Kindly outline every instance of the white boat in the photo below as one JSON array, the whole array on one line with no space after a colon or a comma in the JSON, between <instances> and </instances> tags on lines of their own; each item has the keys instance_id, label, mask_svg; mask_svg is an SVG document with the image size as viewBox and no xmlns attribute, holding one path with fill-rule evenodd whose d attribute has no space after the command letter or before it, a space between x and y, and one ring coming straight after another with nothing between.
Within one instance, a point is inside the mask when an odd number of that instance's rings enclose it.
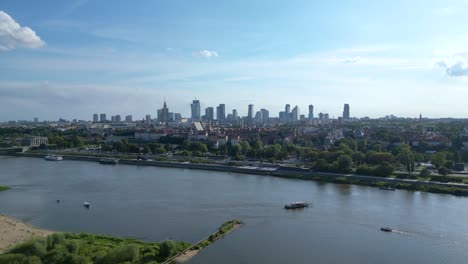
<instances>
[{"instance_id":1,"label":"white boat","mask_svg":"<svg viewBox=\"0 0 468 264\"><path fill-rule=\"evenodd\" d=\"M45 155L45 160L52 161L59 161L63 160L63 157L62 156L52 155L47 155L46 157Z\"/></svg>"},{"instance_id":2,"label":"white boat","mask_svg":"<svg viewBox=\"0 0 468 264\"><path fill-rule=\"evenodd\" d=\"M83 205L84 207L89 208L90 207L90 203L86 202L84 202Z\"/></svg>"}]
</instances>

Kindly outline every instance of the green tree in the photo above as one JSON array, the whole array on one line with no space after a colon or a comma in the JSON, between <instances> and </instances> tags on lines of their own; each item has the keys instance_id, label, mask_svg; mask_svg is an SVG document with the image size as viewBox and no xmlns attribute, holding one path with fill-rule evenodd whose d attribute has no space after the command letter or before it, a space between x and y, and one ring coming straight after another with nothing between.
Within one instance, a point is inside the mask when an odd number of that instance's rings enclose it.
<instances>
[{"instance_id":1,"label":"green tree","mask_svg":"<svg viewBox=\"0 0 468 264\"><path fill-rule=\"evenodd\" d=\"M341 172L351 172L352 164L352 159L350 156L346 155L343 155L339 157L337 161L338 169Z\"/></svg>"},{"instance_id":2,"label":"green tree","mask_svg":"<svg viewBox=\"0 0 468 264\"><path fill-rule=\"evenodd\" d=\"M397 160L404 166L410 175L413 170L414 172L414 158L413 154L409 145L403 144L398 149Z\"/></svg>"},{"instance_id":3,"label":"green tree","mask_svg":"<svg viewBox=\"0 0 468 264\"><path fill-rule=\"evenodd\" d=\"M378 165L377 165L373 171L373 173L377 176L383 177L387 177L392 175L394 171L394 167L390 164L388 162L384 162Z\"/></svg>"},{"instance_id":4,"label":"green tree","mask_svg":"<svg viewBox=\"0 0 468 264\"><path fill-rule=\"evenodd\" d=\"M438 152L432 156L431 159L431 163L438 168L444 165L446 161L446 154L443 152Z\"/></svg>"},{"instance_id":5,"label":"green tree","mask_svg":"<svg viewBox=\"0 0 468 264\"><path fill-rule=\"evenodd\" d=\"M441 167L438 169L438 173L441 175L445 176L449 174L450 172L450 170L445 167Z\"/></svg>"},{"instance_id":6,"label":"green tree","mask_svg":"<svg viewBox=\"0 0 468 264\"><path fill-rule=\"evenodd\" d=\"M424 178L426 178L430 177L430 173L428 169L427 168L423 168L420 173L419 175Z\"/></svg>"}]
</instances>

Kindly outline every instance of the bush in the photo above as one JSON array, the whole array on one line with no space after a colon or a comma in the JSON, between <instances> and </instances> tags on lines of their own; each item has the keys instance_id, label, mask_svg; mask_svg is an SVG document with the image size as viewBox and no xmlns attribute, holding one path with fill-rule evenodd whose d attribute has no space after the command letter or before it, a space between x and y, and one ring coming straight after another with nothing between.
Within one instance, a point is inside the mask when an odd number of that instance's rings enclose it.
<instances>
[{"instance_id":1,"label":"bush","mask_svg":"<svg viewBox=\"0 0 468 264\"><path fill-rule=\"evenodd\" d=\"M430 173L428 169L427 168L423 168L420 173L419 176L420 176L425 178L430 177Z\"/></svg>"},{"instance_id":2,"label":"bush","mask_svg":"<svg viewBox=\"0 0 468 264\"><path fill-rule=\"evenodd\" d=\"M441 175L444 175L445 176L449 174L450 172L451 174L451 171L445 167L441 167L438 169L438 173Z\"/></svg>"},{"instance_id":3,"label":"bush","mask_svg":"<svg viewBox=\"0 0 468 264\"><path fill-rule=\"evenodd\" d=\"M33 240L26 242L17 246L11 250L10 249L10 253L15 254L21 254L29 256L36 256L40 257L44 256L47 252L47 250L45 244L43 240Z\"/></svg>"},{"instance_id":4,"label":"bush","mask_svg":"<svg viewBox=\"0 0 468 264\"><path fill-rule=\"evenodd\" d=\"M134 245L135 244L132 244L124 246L112 250L106 255L103 258L96 261L96 264L112 264L117 263L128 262L132 263L138 259L140 254L138 246Z\"/></svg>"}]
</instances>

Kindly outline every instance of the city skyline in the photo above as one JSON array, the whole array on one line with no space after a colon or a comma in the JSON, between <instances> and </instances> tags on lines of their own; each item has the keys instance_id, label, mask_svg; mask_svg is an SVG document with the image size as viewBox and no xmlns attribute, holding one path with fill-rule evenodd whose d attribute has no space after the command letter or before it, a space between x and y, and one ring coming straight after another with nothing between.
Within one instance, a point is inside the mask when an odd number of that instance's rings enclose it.
<instances>
[{"instance_id":1,"label":"city skyline","mask_svg":"<svg viewBox=\"0 0 468 264\"><path fill-rule=\"evenodd\" d=\"M39 116L43 119L74 118L88 118L89 113L102 112L112 113L117 112L143 116L166 98L175 111L189 117L190 110L185 107L194 98L204 98L202 109L224 103L228 109L237 109L241 115L245 115L245 105L252 104L276 113L283 108L283 101L291 102L305 110L310 103L315 104L315 112L326 112L333 116L341 116L343 101L353 105L354 116L368 116L374 118L391 114L410 117L418 116L421 112L430 117L468 117L464 98L468 98L468 60L464 24L468 19L463 15L468 9L468 2L456 1L442 4L437 1L412 2L360 1L316 3L309 1L297 1L295 5L286 6L280 1L271 1L268 6L259 1L240 1L224 3L209 1L201 3L156 2L152 1L115 4L109 0L99 2L82 0L63 1L51 0L36 2L19 0L0 2L0 23L9 26L0 30L0 120L23 119ZM93 11L101 9L107 11L99 15Z\"/></svg>"}]
</instances>

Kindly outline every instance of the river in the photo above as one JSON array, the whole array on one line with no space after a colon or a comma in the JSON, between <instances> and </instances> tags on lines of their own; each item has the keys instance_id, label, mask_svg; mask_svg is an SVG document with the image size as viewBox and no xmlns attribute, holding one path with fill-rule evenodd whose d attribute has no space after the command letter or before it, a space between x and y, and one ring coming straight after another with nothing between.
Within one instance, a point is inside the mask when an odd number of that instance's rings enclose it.
<instances>
[{"instance_id":1,"label":"river","mask_svg":"<svg viewBox=\"0 0 468 264\"><path fill-rule=\"evenodd\" d=\"M190 263L400 263L464 263L468 257L468 198L400 190L384 191L371 187L322 183L254 175L182 169L119 165L103 165L91 162L71 161L52 162L34 158L0 157L0 185L12 186L11 190L0 192L0 212L23 220L39 227L58 231L87 232L137 238L149 241L172 239L194 242L213 232L223 222L232 219L241 219L245 225L208 247L192 259ZM298 200L312 202L312 207L299 210L283 210L283 204ZM383 226L390 226L398 231L393 233L386 233L379 230ZM81 205L84 201L92 203L89 211Z\"/></svg>"}]
</instances>

